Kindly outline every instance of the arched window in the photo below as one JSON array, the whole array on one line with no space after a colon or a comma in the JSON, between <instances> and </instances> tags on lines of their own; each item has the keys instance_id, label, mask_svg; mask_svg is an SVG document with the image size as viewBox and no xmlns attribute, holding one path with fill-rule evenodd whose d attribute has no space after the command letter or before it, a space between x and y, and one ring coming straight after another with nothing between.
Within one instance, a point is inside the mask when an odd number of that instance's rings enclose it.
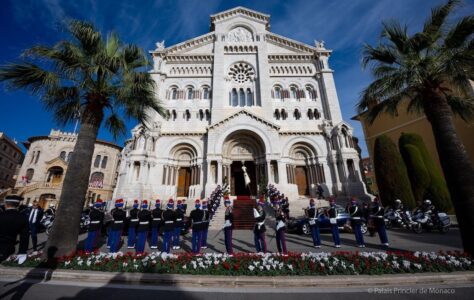
<instances>
[{"instance_id":1,"label":"arched window","mask_svg":"<svg viewBox=\"0 0 474 300\"><path fill-rule=\"evenodd\" d=\"M94 162L94 167L97 168L99 167L101 159L101 155L97 155Z\"/></svg>"},{"instance_id":2,"label":"arched window","mask_svg":"<svg viewBox=\"0 0 474 300\"><path fill-rule=\"evenodd\" d=\"M178 95L178 92L176 87L173 87L171 90L171 98L172 100L176 100Z\"/></svg>"},{"instance_id":3,"label":"arched window","mask_svg":"<svg viewBox=\"0 0 474 300\"><path fill-rule=\"evenodd\" d=\"M309 120L312 120L314 115L313 116L313 111L310 109L308 109L307 115Z\"/></svg>"},{"instance_id":4,"label":"arched window","mask_svg":"<svg viewBox=\"0 0 474 300\"><path fill-rule=\"evenodd\" d=\"M301 118L301 115L298 109L295 109L294 112L294 117L297 121L298 120Z\"/></svg>"},{"instance_id":5,"label":"arched window","mask_svg":"<svg viewBox=\"0 0 474 300\"><path fill-rule=\"evenodd\" d=\"M59 157L63 160L65 161L66 159L66 151L61 151L60 156Z\"/></svg>"},{"instance_id":6,"label":"arched window","mask_svg":"<svg viewBox=\"0 0 474 300\"><path fill-rule=\"evenodd\" d=\"M247 106L252 106L254 105L253 100L253 94L250 89L249 87L247 90Z\"/></svg>"},{"instance_id":7,"label":"arched window","mask_svg":"<svg viewBox=\"0 0 474 300\"><path fill-rule=\"evenodd\" d=\"M321 116L318 110L316 109L314 109L314 113L312 114L314 114L314 118L317 120L320 119Z\"/></svg>"},{"instance_id":8,"label":"arched window","mask_svg":"<svg viewBox=\"0 0 474 300\"><path fill-rule=\"evenodd\" d=\"M305 95L306 99L313 100L315 100L316 96L315 90L310 86L306 86L305 91Z\"/></svg>"},{"instance_id":9,"label":"arched window","mask_svg":"<svg viewBox=\"0 0 474 300\"><path fill-rule=\"evenodd\" d=\"M282 88L279 86L275 86L274 89L273 93L274 99L280 99L281 101L282 97Z\"/></svg>"},{"instance_id":10,"label":"arched window","mask_svg":"<svg viewBox=\"0 0 474 300\"><path fill-rule=\"evenodd\" d=\"M276 109L274 113L274 116L276 120L279 120L280 118L280 113L278 109Z\"/></svg>"},{"instance_id":11,"label":"arched window","mask_svg":"<svg viewBox=\"0 0 474 300\"><path fill-rule=\"evenodd\" d=\"M344 141L344 144L346 148L350 148L350 144L349 140L350 138L347 132L346 128L342 128L341 132L342 132L343 137Z\"/></svg>"},{"instance_id":12,"label":"arched window","mask_svg":"<svg viewBox=\"0 0 474 300\"><path fill-rule=\"evenodd\" d=\"M203 99L209 99L209 89L208 87L204 87L203 90Z\"/></svg>"},{"instance_id":13,"label":"arched window","mask_svg":"<svg viewBox=\"0 0 474 300\"><path fill-rule=\"evenodd\" d=\"M286 120L288 116L286 111L283 109L281 111L281 116L282 120Z\"/></svg>"},{"instance_id":14,"label":"arched window","mask_svg":"<svg viewBox=\"0 0 474 300\"><path fill-rule=\"evenodd\" d=\"M188 87L187 90L187 98L188 100L192 100L193 98L193 89L192 87Z\"/></svg>"},{"instance_id":15,"label":"arched window","mask_svg":"<svg viewBox=\"0 0 474 300\"><path fill-rule=\"evenodd\" d=\"M211 115L209 110L207 108L205 112L206 119L208 122L211 118Z\"/></svg>"},{"instance_id":16,"label":"arched window","mask_svg":"<svg viewBox=\"0 0 474 300\"><path fill-rule=\"evenodd\" d=\"M36 156L36 158L34 163L37 164L39 160L41 152L42 151L37 151Z\"/></svg>"},{"instance_id":17,"label":"arched window","mask_svg":"<svg viewBox=\"0 0 474 300\"><path fill-rule=\"evenodd\" d=\"M101 168L105 169L107 166L108 157L106 156L104 156L102 160L101 167Z\"/></svg>"},{"instance_id":18,"label":"arched window","mask_svg":"<svg viewBox=\"0 0 474 300\"><path fill-rule=\"evenodd\" d=\"M184 114L184 117L186 121L189 121L190 117L191 119L191 114L189 110L187 109Z\"/></svg>"},{"instance_id":19,"label":"arched window","mask_svg":"<svg viewBox=\"0 0 474 300\"><path fill-rule=\"evenodd\" d=\"M25 178L26 177L28 181L28 182L32 181L34 174L34 169L30 168L31 169L27 169L26 174Z\"/></svg>"},{"instance_id":20,"label":"arched window","mask_svg":"<svg viewBox=\"0 0 474 300\"><path fill-rule=\"evenodd\" d=\"M200 109L199 112L199 120L201 120L201 122L204 118L204 113L202 109Z\"/></svg>"},{"instance_id":21,"label":"arched window","mask_svg":"<svg viewBox=\"0 0 474 300\"><path fill-rule=\"evenodd\" d=\"M176 110L172 110L172 120L175 121L177 117L177 115Z\"/></svg>"},{"instance_id":22,"label":"arched window","mask_svg":"<svg viewBox=\"0 0 474 300\"><path fill-rule=\"evenodd\" d=\"M237 91L234 87L234 89L232 89L231 98L232 103L231 101L232 106L237 107L239 102L238 99Z\"/></svg>"},{"instance_id":23,"label":"arched window","mask_svg":"<svg viewBox=\"0 0 474 300\"><path fill-rule=\"evenodd\" d=\"M171 114L170 110L167 110L166 112L166 116L165 117L168 122L169 118L170 120Z\"/></svg>"},{"instance_id":24,"label":"arched window","mask_svg":"<svg viewBox=\"0 0 474 300\"><path fill-rule=\"evenodd\" d=\"M245 95L245 93L243 89L241 89L243 88L239 89L239 99L240 107L244 107L246 102Z\"/></svg>"},{"instance_id":25,"label":"arched window","mask_svg":"<svg viewBox=\"0 0 474 300\"><path fill-rule=\"evenodd\" d=\"M291 99L295 99L299 98L297 96L297 87L295 86L291 86L290 89L290 95Z\"/></svg>"},{"instance_id":26,"label":"arched window","mask_svg":"<svg viewBox=\"0 0 474 300\"><path fill-rule=\"evenodd\" d=\"M35 159L36 151L33 151L32 154L30 162L30 164L33 163L34 159Z\"/></svg>"},{"instance_id":27,"label":"arched window","mask_svg":"<svg viewBox=\"0 0 474 300\"><path fill-rule=\"evenodd\" d=\"M89 186L95 188L103 188L104 174L105 173L99 172L95 172L91 175L90 179Z\"/></svg>"}]
</instances>

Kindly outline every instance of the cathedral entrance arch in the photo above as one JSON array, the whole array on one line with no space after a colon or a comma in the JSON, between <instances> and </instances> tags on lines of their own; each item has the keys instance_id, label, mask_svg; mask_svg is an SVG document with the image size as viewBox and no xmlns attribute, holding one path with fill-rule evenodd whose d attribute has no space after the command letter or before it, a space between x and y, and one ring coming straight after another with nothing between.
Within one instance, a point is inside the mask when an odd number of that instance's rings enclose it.
<instances>
[{"instance_id":1,"label":"cathedral entrance arch","mask_svg":"<svg viewBox=\"0 0 474 300\"><path fill-rule=\"evenodd\" d=\"M287 168L289 183L297 185L298 195L307 196L312 194L311 191L313 191L313 195L317 184L325 182L324 177L324 172L321 165L317 162L317 150L311 145L304 142L295 143L290 149L289 154L291 161L288 170Z\"/></svg>"},{"instance_id":2,"label":"cathedral entrance arch","mask_svg":"<svg viewBox=\"0 0 474 300\"><path fill-rule=\"evenodd\" d=\"M265 146L263 140L255 133L249 130L239 130L230 134L224 141L222 154L223 158L223 175L230 186L230 191L231 195L240 196L253 196L257 195L257 188L259 183L268 180L266 168Z\"/></svg>"},{"instance_id":3,"label":"cathedral entrance arch","mask_svg":"<svg viewBox=\"0 0 474 300\"><path fill-rule=\"evenodd\" d=\"M191 186L197 183L198 174L200 170L199 166L197 164L197 151L192 145L185 143L182 144L179 144L172 148L170 155L171 159L169 165L170 165L167 178L170 185L174 185L174 182L176 182L177 193L177 197L188 197ZM177 179L173 176L177 176Z\"/></svg>"}]
</instances>

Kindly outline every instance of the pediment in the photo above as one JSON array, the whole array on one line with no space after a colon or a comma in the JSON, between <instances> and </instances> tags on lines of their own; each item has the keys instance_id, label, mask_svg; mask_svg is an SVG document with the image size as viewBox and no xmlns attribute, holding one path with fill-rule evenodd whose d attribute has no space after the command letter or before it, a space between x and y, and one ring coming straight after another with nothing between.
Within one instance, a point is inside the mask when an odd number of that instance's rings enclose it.
<instances>
[{"instance_id":1,"label":"pediment","mask_svg":"<svg viewBox=\"0 0 474 300\"><path fill-rule=\"evenodd\" d=\"M320 50L315 47L280 35L273 33L266 33L266 41L268 45L267 50L269 54L313 54Z\"/></svg>"},{"instance_id":2,"label":"pediment","mask_svg":"<svg viewBox=\"0 0 474 300\"><path fill-rule=\"evenodd\" d=\"M57 157L49 161L46 161L45 164L49 166L59 166L65 168L67 168L67 162L62 159L63 158Z\"/></svg>"},{"instance_id":3,"label":"pediment","mask_svg":"<svg viewBox=\"0 0 474 300\"><path fill-rule=\"evenodd\" d=\"M257 122L261 125L265 125L265 126L278 131L280 128L280 126L257 115L246 109L243 109L213 124L208 127L208 131L224 125L231 122L238 121L246 122L248 123L249 121L253 122Z\"/></svg>"},{"instance_id":4,"label":"pediment","mask_svg":"<svg viewBox=\"0 0 474 300\"><path fill-rule=\"evenodd\" d=\"M212 54L212 50L215 37L214 31L206 34L193 38L171 46L160 49L156 49L148 52L153 54L157 54L159 53L165 56L168 55L172 55L188 53L199 54L197 53L204 54Z\"/></svg>"}]
</instances>

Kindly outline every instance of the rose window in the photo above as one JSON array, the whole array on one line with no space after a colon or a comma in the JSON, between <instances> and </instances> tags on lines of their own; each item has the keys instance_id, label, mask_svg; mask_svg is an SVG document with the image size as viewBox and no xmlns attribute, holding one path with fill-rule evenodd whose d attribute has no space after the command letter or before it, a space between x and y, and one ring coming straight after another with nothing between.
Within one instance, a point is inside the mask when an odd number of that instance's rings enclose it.
<instances>
[{"instance_id":1,"label":"rose window","mask_svg":"<svg viewBox=\"0 0 474 300\"><path fill-rule=\"evenodd\" d=\"M253 68L249 65L244 63L239 63L237 64L236 64L230 68L229 75L235 82L240 83L244 83L249 81L253 78L254 74Z\"/></svg>"}]
</instances>

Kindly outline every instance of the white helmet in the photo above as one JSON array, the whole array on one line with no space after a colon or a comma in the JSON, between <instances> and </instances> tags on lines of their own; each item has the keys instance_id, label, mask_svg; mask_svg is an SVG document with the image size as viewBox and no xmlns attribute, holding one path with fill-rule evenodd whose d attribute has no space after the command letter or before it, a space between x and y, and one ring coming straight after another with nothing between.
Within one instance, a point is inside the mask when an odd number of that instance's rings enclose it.
<instances>
[{"instance_id":1,"label":"white helmet","mask_svg":"<svg viewBox=\"0 0 474 300\"><path fill-rule=\"evenodd\" d=\"M399 204L401 204L401 200L400 199L396 199L395 202Z\"/></svg>"},{"instance_id":2,"label":"white helmet","mask_svg":"<svg viewBox=\"0 0 474 300\"><path fill-rule=\"evenodd\" d=\"M55 205L54 204L50 204L49 207L50 208L55 208Z\"/></svg>"},{"instance_id":3,"label":"white helmet","mask_svg":"<svg viewBox=\"0 0 474 300\"><path fill-rule=\"evenodd\" d=\"M431 205L431 200L427 199L423 202L426 203L424 204Z\"/></svg>"}]
</instances>

